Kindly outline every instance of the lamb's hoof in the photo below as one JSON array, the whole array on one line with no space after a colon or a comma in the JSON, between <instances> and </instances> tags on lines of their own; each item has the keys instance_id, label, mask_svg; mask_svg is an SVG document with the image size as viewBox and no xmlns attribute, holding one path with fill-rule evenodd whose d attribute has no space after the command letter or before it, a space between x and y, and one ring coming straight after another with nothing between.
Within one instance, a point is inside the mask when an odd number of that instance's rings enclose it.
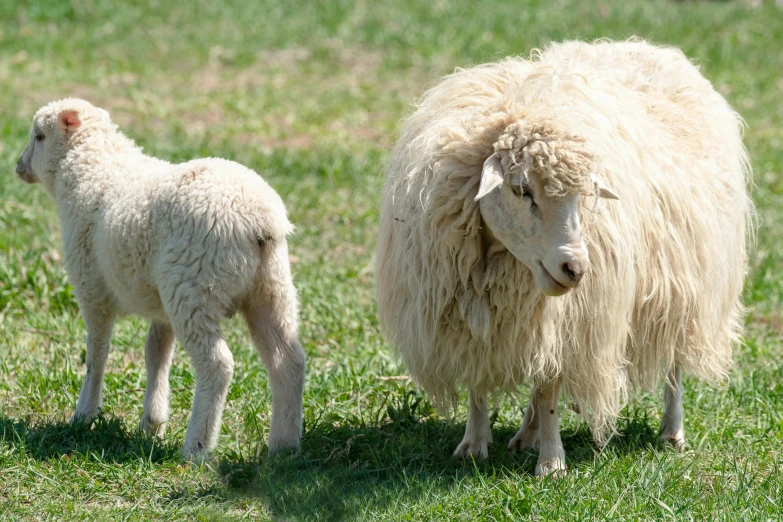
<instances>
[{"instance_id":1,"label":"lamb's hoof","mask_svg":"<svg viewBox=\"0 0 783 522\"><path fill-rule=\"evenodd\" d=\"M478 461L484 460L488 458L488 451L489 441L480 439L481 440L476 440L465 438L457 447L453 454L453 458L466 459L471 457L475 460Z\"/></svg>"},{"instance_id":2,"label":"lamb's hoof","mask_svg":"<svg viewBox=\"0 0 783 522\"><path fill-rule=\"evenodd\" d=\"M139 429L140 432L148 436L156 436L160 438L164 437L166 429L166 422L161 422L155 423L150 420L145 414L143 414L140 422Z\"/></svg>"},{"instance_id":3,"label":"lamb's hoof","mask_svg":"<svg viewBox=\"0 0 783 522\"><path fill-rule=\"evenodd\" d=\"M269 456L298 455L301 448L301 441L299 437L279 438L274 438L270 436L268 443L268 450Z\"/></svg>"},{"instance_id":4,"label":"lamb's hoof","mask_svg":"<svg viewBox=\"0 0 783 522\"><path fill-rule=\"evenodd\" d=\"M537 430L533 430L526 428L521 428L510 441L507 447L509 452L521 451L533 448L536 442L537 436Z\"/></svg>"},{"instance_id":5,"label":"lamb's hoof","mask_svg":"<svg viewBox=\"0 0 783 522\"><path fill-rule=\"evenodd\" d=\"M680 433L676 434L670 434L662 433L659 437L659 441L667 446L672 448L675 452L685 452L685 439L684 434Z\"/></svg>"},{"instance_id":6,"label":"lamb's hoof","mask_svg":"<svg viewBox=\"0 0 783 522\"><path fill-rule=\"evenodd\" d=\"M181 456L184 461L194 466L199 467L209 462L211 456L211 452L205 449L200 445L194 448L187 445L181 450Z\"/></svg>"},{"instance_id":7,"label":"lamb's hoof","mask_svg":"<svg viewBox=\"0 0 783 522\"><path fill-rule=\"evenodd\" d=\"M72 416L70 420L70 424L82 424L80 423L91 425L94 418L98 416L99 412L93 413L95 414L89 413L84 413L76 411Z\"/></svg>"},{"instance_id":8,"label":"lamb's hoof","mask_svg":"<svg viewBox=\"0 0 783 522\"><path fill-rule=\"evenodd\" d=\"M541 478L547 477L548 478L561 478L565 477L567 468L563 459L559 457L555 457L543 462L539 461L536 467L535 472L536 477Z\"/></svg>"}]
</instances>

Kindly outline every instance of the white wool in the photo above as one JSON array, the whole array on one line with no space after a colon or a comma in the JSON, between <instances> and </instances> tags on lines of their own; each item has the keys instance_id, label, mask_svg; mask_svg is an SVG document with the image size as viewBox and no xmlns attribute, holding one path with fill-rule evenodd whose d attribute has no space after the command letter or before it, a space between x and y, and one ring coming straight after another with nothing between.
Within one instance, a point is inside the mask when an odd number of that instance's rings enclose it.
<instances>
[{"instance_id":1,"label":"white wool","mask_svg":"<svg viewBox=\"0 0 783 522\"><path fill-rule=\"evenodd\" d=\"M514 58L455 72L427 92L407 121L393 152L383 196L377 254L378 301L381 324L418 384L441 405L451 404L460 386L479 393L509 392L531 377L544 381L560 375L565 393L579 402L598 439L613 425L631 383L652 386L677 363L686 373L717 382L730 370L732 345L739 340L743 312L740 297L747 264L746 247L752 235L753 207L745 189L750 182L749 162L741 138L742 120L679 50L653 46L641 41L597 43L568 42L552 45L529 60ZM507 143L499 139L521 122L553 125L577 147L585 146L594 167L592 174L621 198L610 203L585 195L580 213L589 253L590 269L580 287L562 297L545 297L536 287L529 269L506 251L487 258L482 243L482 221L475 198L484 161ZM584 187L577 175L574 187Z\"/></svg>"}]
</instances>

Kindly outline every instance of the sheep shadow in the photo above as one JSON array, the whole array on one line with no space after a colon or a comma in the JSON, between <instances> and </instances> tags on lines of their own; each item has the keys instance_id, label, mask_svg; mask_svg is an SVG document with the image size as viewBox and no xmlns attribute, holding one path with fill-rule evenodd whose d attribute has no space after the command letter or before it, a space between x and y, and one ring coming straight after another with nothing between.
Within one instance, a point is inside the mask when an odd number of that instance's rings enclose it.
<instances>
[{"instance_id":1,"label":"sheep shadow","mask_svg":"<svg viewBox=\"0 0 783 522\"><path fill-rule=\"evenodd\" d=\"M262 500L276 519L350 520L387 509L403 499L407 502L449 491L465 480L478 476L489 477L512 474L533 477L538 455L534 452L509 453L505 446L517 430L514 426L493 426L494 443L487 461L479 462L452 459L451 453L462 438L466 426L431 417L417 418L415 409L391 409L389 417L384 423L342 422L322 421L308 427L303 438L301 455L246 460L239 456L227 456L218 463L217 469L222 478L225 496ZM623 435L613 437L602 450L621 456L657 447L657 434L644 414L634 416L623 419L620 428ZM581 425L572 430L564 429L562 437L569 465L573 467L594 460L598 451L588 427Z\"/></svg>"},{"instance_id":2,"label":"sheep shadow","mask_svg":"<svg viewBox=\"0 0 783 522\"><path fill-rule=\"evenodd\" d=\"M154 437L150 437L134 431L128 431L122 419L100 415L90 422L69 423L64 421L50 420L34 421L14 419L0 414L0 441L4 442L19 452L28 454L34 459L43 461L67 455L89 455L94 454L102 460L117 463L137 462L141 458L149 462L158 463L178 458L178 446Z\"/></svg>"}]
</instances>

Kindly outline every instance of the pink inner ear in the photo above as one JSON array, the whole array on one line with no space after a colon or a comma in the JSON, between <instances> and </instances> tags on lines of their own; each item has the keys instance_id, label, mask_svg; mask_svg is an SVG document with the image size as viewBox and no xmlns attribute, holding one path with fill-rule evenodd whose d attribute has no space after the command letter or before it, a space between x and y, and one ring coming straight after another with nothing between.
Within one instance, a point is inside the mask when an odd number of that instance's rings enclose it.
<instances>
[{"instance_id":1,"label":"pink inner ear","mask_svg":"<svg viewBox=\"0 0 783 522\"><path fill-rule=\"evenodd\" d=\"M68 110L61 112L60 117L61 123L66 130L72 130L78 128L81 124L77 111Z\"/></svg>"}]
</instances>

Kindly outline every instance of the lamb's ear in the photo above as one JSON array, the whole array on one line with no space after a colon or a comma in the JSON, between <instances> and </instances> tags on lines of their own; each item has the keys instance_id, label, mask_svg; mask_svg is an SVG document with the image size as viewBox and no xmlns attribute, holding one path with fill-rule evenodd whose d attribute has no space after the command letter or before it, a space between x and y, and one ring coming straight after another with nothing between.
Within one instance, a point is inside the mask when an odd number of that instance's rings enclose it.
<instances>
[{"instance_id":1,"label":"lamb's ear","mask_svg":"<svg viewBox=\"0 0 783 522\"><path fill-rule=\"evenodd\" d=\"M478 193L473 201L478 201L483 197L503 183L503 174L501 162L499 156L496 154L492 154L484 163Z\"/></svg>"},{"instance_id":2,"label":"lamb's ear","mask_svg":"<svg viewBox=\"0 0 783 522\"><path fill-rule=\"evenodd\" d=\"M599 198L618 200L621 199L615 193L604 185L603 182L594 177L593 180L595 187L595 191Z\"/></svg>"},{"instance_id":3,"label":"lamb's ear","mask_svg":"<svg viewBox=\"0 0 783 522\"><path fill-rule=\"evenodd\" d=\"M81 121L78 111L74 110L66 110L61 111L58 116L58 120L60 128L66 133L71 132L80 127L82 122Z\"/></svg>"}]
</instances>

